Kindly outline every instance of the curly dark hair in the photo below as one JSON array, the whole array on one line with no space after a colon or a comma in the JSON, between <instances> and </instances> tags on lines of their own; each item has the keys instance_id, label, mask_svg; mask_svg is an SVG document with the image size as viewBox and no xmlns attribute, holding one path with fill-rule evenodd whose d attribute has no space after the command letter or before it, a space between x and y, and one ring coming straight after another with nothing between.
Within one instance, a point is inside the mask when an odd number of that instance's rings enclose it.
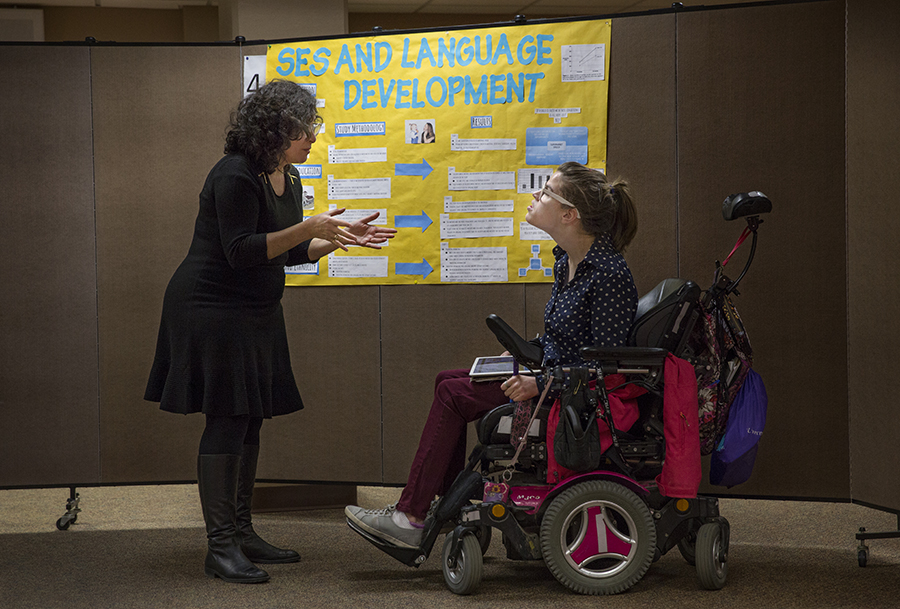
<instances>
[{"instance_id":1,"label":"curly dark hair","mask_svg":"<svg viewBox=\"0 0 900 609\"><path fill-rule=\"evenodd\" d=\"M274 80L262 86L254 93L244 98L232 113L226 135L225 154L237 153L245 155L261 171L271 173L277 169L283 152L289 148L292 141L304 136L311 137L316 123L322 120L316 111L316 99L308 90L292 82L281 80Z\"/></svg>"}]
</instances>

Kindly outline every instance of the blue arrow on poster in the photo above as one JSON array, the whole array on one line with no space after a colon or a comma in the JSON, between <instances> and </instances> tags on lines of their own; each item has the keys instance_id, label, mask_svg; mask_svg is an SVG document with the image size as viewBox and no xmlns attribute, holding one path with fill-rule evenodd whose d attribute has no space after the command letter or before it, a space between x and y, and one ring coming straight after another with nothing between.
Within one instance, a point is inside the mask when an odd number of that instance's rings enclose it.
<instances>
[{"instance_id":1,"label":"blue arrow on poster","mask_svg":"<svg viewBox=\"0 0 900 609\"><path fill-rule=\"evenodd\" d=\"M430 264L423 258L422 263L395 263L395 275L422 275L423 279L427 277L433 270Z\"/></svg>"},{"instance_id":2,"label":"blue arrow on poster","mask_svg":"<svg viewBox=\"0 0 900 609\"><path fill-rule=\"evenodd\" d=\"M394 226L397 228L416 227L420 227L423 233L433 222L427 214L423 210L420 215L398 215L394 217Z\"/></svg>"},{"instance_id":3,"label":"blue arrow on poster","mask_svg":"<svg viewBox=\"0 0 900 609\"><path fill-rule=\"evenodd\" d=\"M395 164L395 175L399 176L404 175L417 176L421 175L422 179L423 179L432 172L433 169L423 157L422 163L416 164L417 163L407 164L399 163Z\"/></svg>"}]
</instances>

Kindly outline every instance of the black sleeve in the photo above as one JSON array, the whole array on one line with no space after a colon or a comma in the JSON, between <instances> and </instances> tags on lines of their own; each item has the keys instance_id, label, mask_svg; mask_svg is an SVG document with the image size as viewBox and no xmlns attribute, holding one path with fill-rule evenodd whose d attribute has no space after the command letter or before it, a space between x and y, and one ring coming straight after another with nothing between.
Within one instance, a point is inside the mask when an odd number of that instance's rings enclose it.
<instances>
[{"instance_id":1,"label":"black sleeve","mask_svg":"<svg viewBox=\"0 0 900 609\"><path fill-rule=\"evenodd\" d=\"M310 240L307 240L288 251L288 257L287 266L294 266L302 264L307 264L314 262L309 258L308 251Z\"/></svg>"},{"instance_id":2,"label":"black sleeve","mask_svg":"<svg viewBox=\"0 0 900 609\"><path fill-rule=\"evenodd\" d=\"M256 233L259 218L260 206L264 204L264 197L259 184L249 167L237 160L232 164L227 164L214 176L212 185L221 243L227 260L233 269L242 269L261 264L268 262L267 252L266 235Z\"/></svg>"}]
</instances>

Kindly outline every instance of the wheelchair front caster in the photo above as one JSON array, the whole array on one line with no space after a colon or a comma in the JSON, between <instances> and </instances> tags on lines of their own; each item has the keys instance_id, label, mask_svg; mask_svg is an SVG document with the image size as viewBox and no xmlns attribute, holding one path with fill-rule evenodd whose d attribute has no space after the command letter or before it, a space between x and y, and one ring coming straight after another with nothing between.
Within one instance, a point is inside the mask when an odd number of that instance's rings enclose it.
<instances>
[{"instance_id":1,"label":"wheelchair front caster","mask_svg":"<svg viewBox=\"0 0 900 609\"><path fill-rule=\"evenodd\" d=\"M684 537L677 544L678 549L685 561L692 566L696 566L696 551L697 529L692 527Z\"/></svg>"},{"instance_id":2,"label":"wheelchair front caster","mask_svg":"<svg viewBox=\"0 0 900 609\"><path fill-rule=\"evenodd\" d=\"M857 554L859 567L866 567L868 558L869 551L869 547L861 544L859 548Z\"/></svg>"},{"instance_id":3,"label":"wheelchair front caster","mask_svg":"<svg viewBox=\"0 0 900 609\"><path fill-rule=\"evenodd\" d=\"M451 533L446 536L442 554L442 570L447 587L454 593L460 595L468 595L475 591L480 584L483 573L483 559L480 541L474 534L467 533L458 538L458 544L454 544L455 535Z\"/></svg>"},{"instance_id":4,"label":"wheelchair front caster","mask_svg":"<svg viewBox=\"0 0 900 609\"><path fill-rule=\"evenodd\" d=\"M77 521L78 513L82 510L78 507L80 500L80 496L72 487L70 497L66 503L66 513L56 521L56 525L57 529L63 531L68 530L69 526Z\"/></svg>"},{"instance_id":5,"label":"wheelchair front caster","mask_svg":"<svg viewBox=\"0 0 900 609\"><path fill-rule=\"evenodd\" d=\"M482 556L486 554L490 546L492 535L492 527L488 526L483 526L478 528L474 534L478 540Z\"/></svg>"},{"instance_id":6,"label":"wheelchair front caster","mask_svg":"<svg viewBox=\"0 0 900 609\"><path fill-rule=\"evenodd\" d=\"M695 548L695 560L699 583L702 588L709 590L718 590L724 587L728 572L728 537L724 526L719 523L706 523L701 526L697 533Z\"/></svg>"}]
</instances>

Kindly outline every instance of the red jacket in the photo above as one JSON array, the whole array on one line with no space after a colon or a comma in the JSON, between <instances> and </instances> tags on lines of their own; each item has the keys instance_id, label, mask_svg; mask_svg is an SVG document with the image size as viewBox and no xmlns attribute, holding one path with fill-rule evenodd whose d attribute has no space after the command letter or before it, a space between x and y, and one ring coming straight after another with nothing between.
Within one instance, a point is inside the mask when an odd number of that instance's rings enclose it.
<instances>
[{"instance_id":1,"label":"red jacket","mask_svg":"<svg viewBox=\"0 0 900 609\"><path fill-rule=\"evenodd\" d=\"M666 441L666 455L661 474L656 479L660 493L668 497L687 498L696 497L702 475L701 468L699 426L699 412L697 384L694 368L691 364L670 354L667 358L665 370L664 405L664 433Z\"/></svg>"}]
</instances>

